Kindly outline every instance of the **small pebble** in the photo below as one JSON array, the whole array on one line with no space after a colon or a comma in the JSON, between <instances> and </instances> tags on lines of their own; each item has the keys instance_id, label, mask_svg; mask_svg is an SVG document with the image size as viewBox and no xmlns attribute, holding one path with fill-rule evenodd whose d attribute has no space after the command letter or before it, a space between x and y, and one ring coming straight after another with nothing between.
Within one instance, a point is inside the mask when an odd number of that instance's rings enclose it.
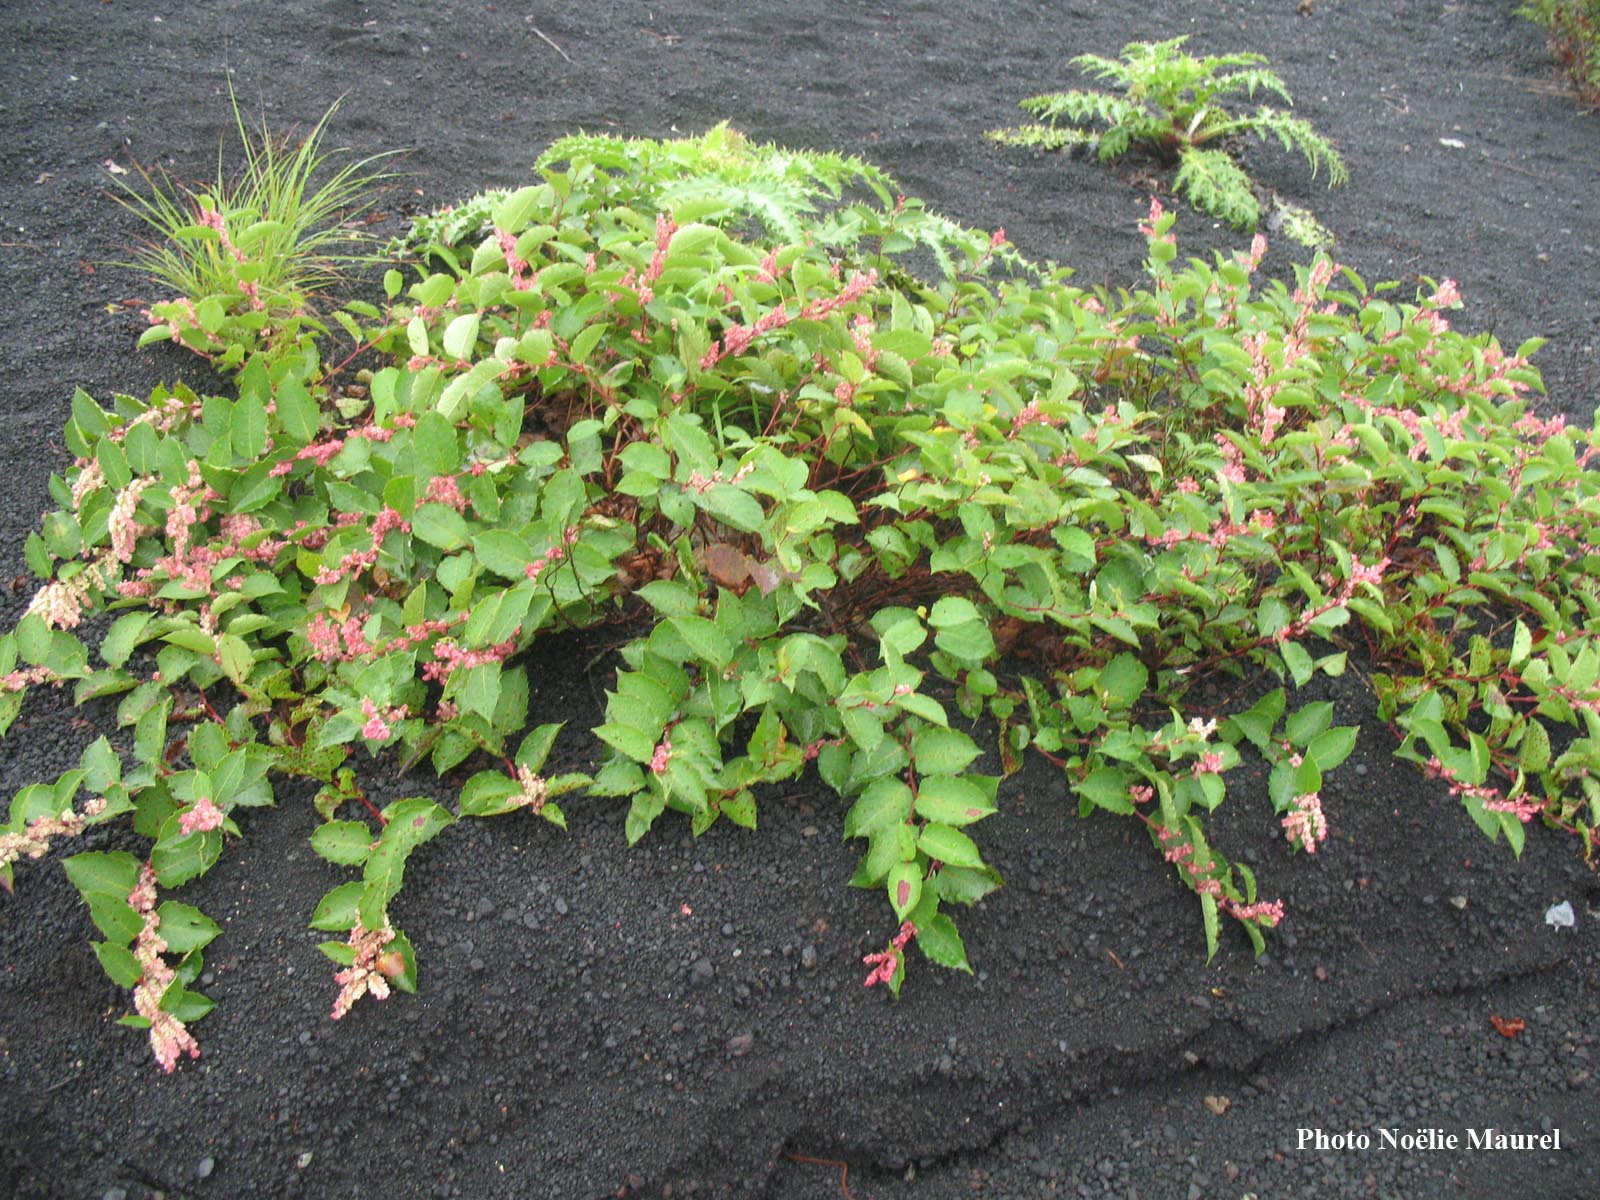
<instances>
[{"instance_id":1,"label":"small pebble","mask_svg":"<svg viewBox=\"0 0 1600 1200\"><path fill-rule=\"evenodd\" d=\"M208 1155L199 1160L195 1170L196 1177L201 1180L209 1178L213 1172L215 1167L215 1161L213 1157Z\"/></svg>"}]
</instances>

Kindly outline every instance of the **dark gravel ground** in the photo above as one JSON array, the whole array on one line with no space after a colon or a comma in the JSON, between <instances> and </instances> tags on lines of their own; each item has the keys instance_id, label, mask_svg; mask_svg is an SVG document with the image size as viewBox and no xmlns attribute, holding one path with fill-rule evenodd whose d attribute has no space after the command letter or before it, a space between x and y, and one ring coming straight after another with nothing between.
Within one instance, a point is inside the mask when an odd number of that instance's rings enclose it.
<instances>
[{"instance_id":1,"label":"dark gravel ground","mask_svg":"<svg viewBox=\"0 0 1600 1200\"><path fill-rule=\"evenodd\" d=\"M1600 886L1570 839L1535 830L1521 862L1484 841L1445 792L1394 761L1359 678L1335 692L1343 721L1369 719L1360 747L1327 791L1334 836L1316 858L1289 855L1265 801L1240 787L1214 824L1217 842L1255 867L1291 914L1260 960L1234 935L1208 968L1194 902L1130 827L1073 818L1060 781L1034 768L1007 782L985 843L1010 884L962 922L976 979L920 968L897 1005L861 988L860 956L888 936L881 898L847 890L856 852L838 841L839 806L819 792L764 804L758 836L719 828L696 843L670 823L627 853L615 805L576 804L570 834L518 821L460 825L416 857L395 916L420 942L424 990L329 1022L330 971L304 921L337 875L305 845L315 817L294 795L247 825L248 841L185 895L225 926L207 957L217 1012L196 1028L206 1055L164 1078L140 1036L112 1023L128 1002L99 972L77 895L52 863L23 864L15 898L0 897L0 1192L30 1197L417 1196L1101 1197L1599 1195ZM1586 423L1600 396L1600 128L1557 89L1541 33L1501 2L1271 3L735 4L225 3L187 6L9 0L0 19L0 579L23 570L21 547L66 456L58 434L73 390L143 392L163 376L199 380L193 359L132 350L141 280L106 265L137 232L106 195L106 162L168 163L182 178L207 175L228 123L227 82L278 126L311 122L343 94L333 137L363 153L409 146L396 211L519 181L548 140L581 127L656 136L730 119L754 138L865 153L941 210L1116 286L1137 283L1147 168L1030 156L982 141L1022 96L1075 82L1066 58L1188 32L1203 50L1265 52L1309 118L1345 151L1352 183L1326 193L1290 157L1257 146L1246 157L1259 180L1314 208L1339 238L1338 256L1369 280L1455 277L1469 302L1457 325L1554 340L1540 355L1552 406ZM37 696L0 750L3 791L59 772L110 720ZM582 730L606 682L596 644L551 647L529 664L536 714L561 713ZM1560 1152L1471 1151L1468 1129L1562 1132ZM1186 210L1177 233L1192 254L1241 241ZM1373 1148L1320 1152L1297 1144L1300 1127L1368 1135ZM1459 1149L1383 1149L1379 1129L1458 1138ZM31 589L0 591L0 620L15 621ZM1567 899L1576 928L1547 928L1544 910ZM1527 1022L1515 1039L1494 1032L1491 1014ZM1267 267L1286 273L1292 247L1279 243ZM379 776L376 795L414 784Z\"/></svg>"}]
</instances>

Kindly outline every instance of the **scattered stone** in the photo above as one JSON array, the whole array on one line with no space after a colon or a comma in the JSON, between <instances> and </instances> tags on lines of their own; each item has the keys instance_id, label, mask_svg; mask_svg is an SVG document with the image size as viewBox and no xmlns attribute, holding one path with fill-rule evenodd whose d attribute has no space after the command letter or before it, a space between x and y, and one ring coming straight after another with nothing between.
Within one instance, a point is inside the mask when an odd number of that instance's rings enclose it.
<instances>
[{"instance_id":1,"label":"scattered stone","mask_svg":"<svg viewBox=\"0 0 1600 1200\"><path fill-rule=\"evenodd\" d=\"M699 986L709 983L715 975L715 969L709 958L699 957L692 965L689 971L689 981L692 985Z\"/></svg>"},{"instance_id":2,"label":"scattered stone","mask_svg":"<svg viewBox=\"0 0 1600 1200\"><path fill-rule=\"evenodd\" d=\"M201 1180L209 1179L215 1168L215 1161L213 1157L208 1155L199 1160L195 1170L196 1177Z\"/></svg>"},{"instance_id":3,"label":"scattered stone","mask_svg":"<svg viewBox=\"0 0 1600 1200\"><path fill-rule=\"evenodd\" d=\"M1212 1113L1219 1116L1225 1114L1231 1106L1231 1100L1225 1096L1207 1095L1204 1099L1204 1105Z\"/></svg>"},{"instance_id":4,"label":"scattered stone","mask_svg":"<svg viewBox=\"0 0 1600 1200\"><path fill-rule=\"evenodd\" d=\"M730 1057L742 1057L747 1054L753 1049L754 1041L754 1033L747 1032L736 1035L728 1040L726 1047Z\"/></svg>"}]
</instances>

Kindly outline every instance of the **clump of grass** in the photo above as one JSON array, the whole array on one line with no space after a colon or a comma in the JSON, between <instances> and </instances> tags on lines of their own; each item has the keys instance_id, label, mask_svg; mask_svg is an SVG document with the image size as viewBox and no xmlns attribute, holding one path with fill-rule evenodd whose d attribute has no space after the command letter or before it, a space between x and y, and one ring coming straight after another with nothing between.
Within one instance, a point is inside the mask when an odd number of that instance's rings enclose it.
<instances>
[{"instance_id":1,"label":"clump of grass","mask_svg":"<svg viewBox=\"0 0 1600 1200\"><path fill-rule=\"evenodd\" d=\"M361 236L349 223L371 207L377 185L388 176L373 168L387 153L347 162L334 169L333 159L345 151L325 149L324 138L337 103L298 141L263 124L252 131L235 100L233 113L244 165L230 172L220 147L215 180L197 188L175 181L169 173L135 166L144 187L118 182L122 194L113 197L154 232L124 265L137 269L181 299L152 304L150 340L172 339L216 360L241 345L292 344L303 325L311 324L311 299L339 279L341 269L361 260Z\"/></svg>"}]
</instances>

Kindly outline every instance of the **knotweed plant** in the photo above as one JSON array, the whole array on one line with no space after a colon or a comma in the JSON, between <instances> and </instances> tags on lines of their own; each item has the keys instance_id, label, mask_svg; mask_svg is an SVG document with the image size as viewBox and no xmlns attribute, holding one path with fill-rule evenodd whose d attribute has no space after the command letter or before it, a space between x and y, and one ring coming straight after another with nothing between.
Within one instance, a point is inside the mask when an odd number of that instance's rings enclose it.
<instances>
[{"instance_id":1,"label":"knotweed plant","mask_svg":"<svg viewBox=\"0 0 1600 1200\"><path fill-rule=\"evenodd\" d=\"M136 250L131 264L174 295L148 307L152 326L140 344L172 339L228 368L238 368L251 353L271 346L284 350L325 331L310 309L313 297L337 279L341 268L355 261L360 238L349 222L369 207L382 174L373 168L384 154L338 165L322 142L337 104L298 142L268 129L249 130L236 102L232 114L243 157L242 167L230 172L220 151L216 178L207 186L192 188L138 166L142 188L120 182L118 201L148 225L153 237Z\"/></svg>"},{"instance_id":2,"label":"knotweed plant","mask_svg":"<svg viewBox=\"0 0 1600 1200\"><path fill-rule=\"evenodd\" d=\"M1106 163L1140 147L1165 164L1178 166L1174 186L1197 207L1240 229L1254 231L1262 214L1256 186L1236 160L1231 145L1251 133L1303 154L1314 174L1326 167L1330 185L1346 181L1346 169L1335 148L1306 121L1264 104L1251 113L1234 112L1224 106L1224 98L1254 99L1258 91L1271 94L1292 105L1289 92L1261 55L1247 52L1197 58L1182 52L1185 36L1158 43L1129 43L1118 61L1087 53L1071 60L1082 71L1115 84L1121 94L1076 90L1039 95L1023 100L1020 106L1038 119L1037 123L989 132L986 136L1004 144L1054 150L1083 147ZM1331 242L1331 237L1308 212L1272 196L1286 233L1313 247Z\"/></svg>"},{"instance_id":3,"label":"knotweed plant","mask_svg":"<svg viewBox=\"0 0 1600 1200\"><path fill-rule=\"evenodd\" d=\"M1517 9L1517 14L1544 26L1549 30L1552 49L1558 61L1567 73L1580 103L1592 109L1600 106L1600 0L1531 0Z\"/></svg>"},{"instance_id":4,"label":"knotweed plant","mask_svg":"<svg viewBox=\"0 0 1600 1200\"><path fill-rule=\"evenodd\" d=\"M884 948L866 957L865 982L899 992L912 955L970 970L952 914L1002 884L979 841L1024 754L1056 764L1082 812L1133 820L1199 904L1208 954L1218 951L1225 919L1255 942L1290 915L1205 836L1245 758L1267 765L1261 831L1308 853L1330 853L1342 813L1322 792L1357 735L1296 691L1359 660L1376 685L1375 717L1486 833L1519 849L1535 820L1589 842L1600 817L1600 502L1594 433L1536 413L1530 355L1449 328L1456 289L1447 280L1402 303L1321 255L1285 284L1256 277L1263 250L1179 267L1170 214L1151 206L1147 286L1112 296L1024 262L1002 238L940 219L859 160L752 145L723 128L678 142L572 137L545 152L530 187L486 195L418 229L419 256L351 314L380 359L354 379L309 346L254 343L226 393L202 397L180 386L103 404L79 392L65 434L75 462L51 487L59 506L26 545L39 590L17 629L0 638L0 734L42 685L113 703L118 733L94 740L71 771L18 791L0 833L0 878L108 821L125 825L116 849L72 853L65 863L102 938L94 948L167 1070L199 1049L187 1027L211 1005L194 990L215 922L163 895L207 872L287 777L315 786L313 849L355 874L306 910L331 960L330 1014L416 986L417 954L390 911L409 857L463 818L564 823L563 805L621 797L630 843L673 814L700 836L721 822L755 831L764 798L800 777L839 796L839 831L864 847L852 883L883 897ZM571 731L533 711L522 657L537 643L605 622L621 632L600 723ZM454 801L409 796L378 808L362 787L372 758L464 775ZM1206 686L1243 676L1249 707L1205 708ZM922 279L897 256L918 247L950 269ZM974 770L987 744L1002 774Z\"/></svg>"}]
</instances>

